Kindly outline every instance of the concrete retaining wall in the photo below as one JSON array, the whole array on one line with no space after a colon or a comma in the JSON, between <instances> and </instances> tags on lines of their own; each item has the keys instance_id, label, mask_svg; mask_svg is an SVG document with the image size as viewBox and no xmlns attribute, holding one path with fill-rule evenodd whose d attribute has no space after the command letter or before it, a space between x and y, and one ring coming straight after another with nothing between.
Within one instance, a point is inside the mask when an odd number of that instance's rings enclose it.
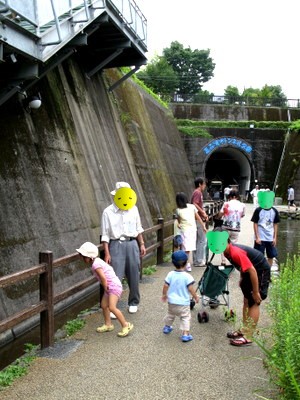
<instances>
[{"instance_id":1,"label":"concrete retaining wall","mask_svg":"<svg viewBox=\"0 0 300 400\"><path fill-rule=\"evenodd\" d=\"M118 181L128 181L136 192L144 228L154 225L158 217L171 218L175 207L175 195L177 191L185 191L190 195L193 188L193 179L181 138L172 119L164 109L131 82L126 80L114 93L108 93L107 85L119 79L121 75L115 71L110 71L102 76L98 75L88 80L75 60L70 59L45 76L33 90L41 93L43 104L41 108L28 113L23 109L17 98L12 99L0 108L1 118L0 149L0 202L1 229L0 238L0 274L5 275L22 270L38 263L39 251L51 250L56 258L75 252L76 247L88 240L99 244L101 212L113 201L110 192ZM25 304L38 300L37 281L29 281L10 288L0 289L0 320L20 310ZM81 263L56 271L55 282L58 292L89 275L91 271Z\"/></svg>"}]
</instances>

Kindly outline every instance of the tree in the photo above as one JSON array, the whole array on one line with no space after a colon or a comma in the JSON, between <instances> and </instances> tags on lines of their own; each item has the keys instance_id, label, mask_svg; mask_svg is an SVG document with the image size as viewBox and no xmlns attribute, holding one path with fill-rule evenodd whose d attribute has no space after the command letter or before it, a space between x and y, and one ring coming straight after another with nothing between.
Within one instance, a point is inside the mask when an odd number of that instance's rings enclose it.
<instances>
[{"instance_id":1,"label":"tree","mask_svg":"<svg viewBox=\"0 0 300 400\"><path fill-rule=\"evenodd\" d=\"M211 103L213 99L214 94L206 90L200 90L200 91L192 96L192 101L193 103L202 104L200 103L204 104Z\"/></svg>"},{"instance_id":2,"label":"tree","mask_svg":"<svg viewBox=\"0 0 300 400\"><path fill-rule=\"evenodd\" d=\"M164 101L169 101L179 84L179 80L177 74L169 64L165 58L161 56L156 56L146 67L145 69L141 71L136 74L138 78L144 82L150 88L157 94L161 96Z\"/></svg>"},{"instance_id":3,"label":"tree","mask_svg":"<svg viewBox=\"0 0 300 400\"><path fill-rule=\"evenodd\" d=\"M190 47L186 48L178 42L176 41L171 43L170 47L163 50L163 55L169 64L177 74L179 81L177 92L184 100L190 99L195 94L200 91L204 83L208 81L213 75L215 64L210 56L210 50L200 50L196 49L192 51Z\"/></svg>"},{"instance_id":4,"label":"tree","mask_svg":"<svg viewBox=\"0 0 300 400\"><path fill-rule=\"evenodd\" d=\"M242 97L245 98L245 101L247 105L259 105L260 101L261 93L260 89L256 89L251 87L243 90Z\"/></svg>"},{"instance_id":5,"label":"tree","mask_svg":"<svg viewBox=\"0 0 300 400\"><path fill-rule=\"evenodd\" d=\"M273 86L269 86L265 84L261 90L261 96L264 100L264 104L263 105L277 106L281 107L286 105L287 98L283 92L282 93L282 89L280 85Z\"/></svg>"},{"instance_id":6,"label":"tree","mask_svg":"<svg viewBox=\"0 0 300 400\"><path fill-rule=\"evenodd\" d=\"M262 89L258 89L250 88L244 89L242 96L247 98L246 103L251 105L262 106L285 106L287 98L283 92L281 86L279 85L274 86L270 85L270 86L265 84Z\"/></svg>"},{"instance_id":7,"label":"tree","mask_svg":"<svg viewBox=\"0 0 300 400\"><path fill-rule=\"evenodd\" d=\"M237 87L228 85L230 86L227 86L224 92L224 95L226 99L226 103L230 104L234 104L235 102L239 102L241 96Z\"/></svg>"}]
</instances>

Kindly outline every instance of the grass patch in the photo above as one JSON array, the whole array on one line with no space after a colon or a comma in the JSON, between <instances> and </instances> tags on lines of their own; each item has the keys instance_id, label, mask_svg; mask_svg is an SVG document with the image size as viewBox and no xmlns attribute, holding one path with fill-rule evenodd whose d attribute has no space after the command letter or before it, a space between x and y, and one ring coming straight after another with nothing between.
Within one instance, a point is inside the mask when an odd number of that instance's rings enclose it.
<instances>
[{"instance_id":1,"label":"grass patch","mask_svg":"<svg viewBox=\"0 0 300 400\"><path fill-rule=\"evenodd\" d=\"M147 276L154 274L157 270L156 266L150 266L143 268L143 275L149 275Z\"/></svg>"},{"instance_id":2,"label":"grass patch","mask_svg":"<svg viewBox=\"0 0 300 400\"><path fill-rule=\"evenodd\" d=\"M173 251L170 251L164 255L163 260L164 264L166 262L171 262L172 252Z\"/></svg>"},{"instance_id":3,"label":"grass patch","mask_svg":"<svg viewBox=\"0 0 300 400\"><path fill-rule=\"evenodd\" d=\"M86 322L85 320L80 318L76 318L76 319L69 321L64 325L64 328L66 332L67 336L71 336L75 333L80 330L85 326Z\"/></svg>"},{"instance_id":4,"label":"grass patch","mask_svg":"<svg viewBox=\"0 0 300 400\"><path fill-rule=\"evenodd\" d=\"M25 344L25 354L0 372L0 390L2 390L6 387L10 386L16 379L26 374L29 366L36 357L37 346L30 344Z\"/></svg>"},{"instance_id":5,"label":"grass patch","mask_svg":"<svg viewBox=\"0 0 300 400\"><path fill-rule=\"evenodd\" d=\"M281 266L279 278L273 278L269 293L269 301L268 310L272 320L272 326L267 330L265 338L255 340L262 349L266 355L266 364L271 377L272 382L278 387L281 399L288 400L300 399L300 294L300 257L296 256L292 258L288 258L285 264Z\"/></svg>"}]
</instances>

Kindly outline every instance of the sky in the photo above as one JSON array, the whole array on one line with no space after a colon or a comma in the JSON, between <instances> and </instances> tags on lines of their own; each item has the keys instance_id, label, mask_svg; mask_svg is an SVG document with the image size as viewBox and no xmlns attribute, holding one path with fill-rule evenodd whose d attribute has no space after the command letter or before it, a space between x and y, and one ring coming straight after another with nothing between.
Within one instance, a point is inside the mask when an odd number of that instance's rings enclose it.
<instances>
[{"instance_id":1,"label":"sky","mask_svg":"<svg viewBox=\"0 0 300 400\"><path fill-rule=\"evenodd\" d=\"M217 95L223 95L225 88L229 85L238 87L240 94L246 88L252 87L261 89L264 85L280 85L288 99L300 99L300 26L299 22L300 10L300 0L135 0L147 20L147 41L148 51L146 55L149 61L156 55L162 55L162 50L170 45L172 41L176 41L193 50L210 49L210 55L216 65L214 71L214 77L203 85L203 90L207 90Z\"/></svg>"}]
</instances>

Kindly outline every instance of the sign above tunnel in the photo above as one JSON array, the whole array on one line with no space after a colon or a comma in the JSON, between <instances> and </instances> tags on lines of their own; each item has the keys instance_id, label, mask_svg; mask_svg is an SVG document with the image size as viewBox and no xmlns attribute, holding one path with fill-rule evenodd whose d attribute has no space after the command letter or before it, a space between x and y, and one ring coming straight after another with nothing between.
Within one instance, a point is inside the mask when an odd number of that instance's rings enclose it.
<instances>
[{"instance_id":1,"label":"sign above tunnel","mask_svg":"<svg viewBox=\"0 0 300 400\"><path fill-rule=\"evenodd\" d=\"M240 139L235 138L231 137L220 137L222 138L215 139L210 142L203 148L203 152L207 155L209 154L213 151L220 147L235 147L247 153L251 153L252 151L252 146L251 146L246 142Z\"/></svg>"}]
</instances>

